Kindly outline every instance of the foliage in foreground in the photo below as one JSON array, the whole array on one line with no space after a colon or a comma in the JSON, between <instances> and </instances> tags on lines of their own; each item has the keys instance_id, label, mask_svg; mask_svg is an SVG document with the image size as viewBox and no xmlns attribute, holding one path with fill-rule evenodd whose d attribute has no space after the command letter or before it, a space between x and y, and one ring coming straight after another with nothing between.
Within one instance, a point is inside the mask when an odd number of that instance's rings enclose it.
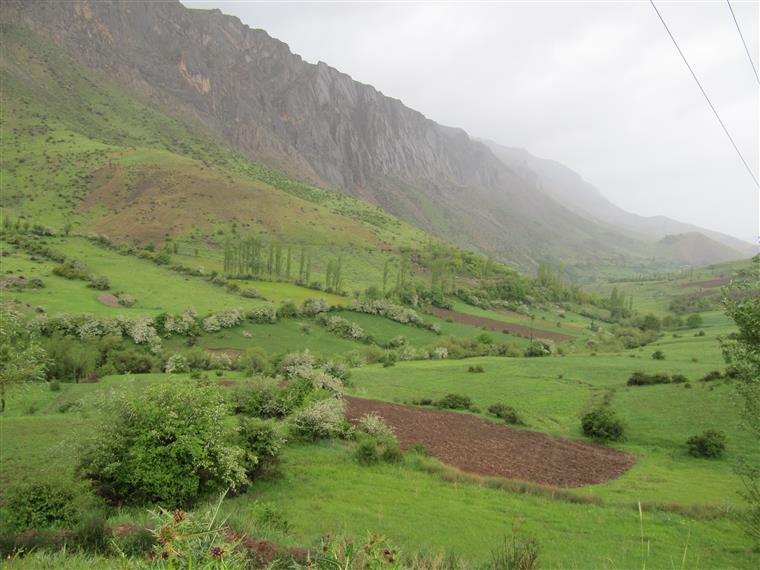
<instances>
[{"instance_id":1,"label":"foliage in foreground","mask_svg":"<svg viewBox=\"0 0 760 570\"><path fill-rule=\"evenodd\" d=\"M190 381L153 386L134 399L118 397L83 454L79 467L82 476L92 481L97 492L114 503L148 504L156 503L169 507L190 505L205 494L230 488L239 488L247 482L243 449L234 444L234 431L227 422L228 408L218 388Z\"/></svg>"}]
</instances>

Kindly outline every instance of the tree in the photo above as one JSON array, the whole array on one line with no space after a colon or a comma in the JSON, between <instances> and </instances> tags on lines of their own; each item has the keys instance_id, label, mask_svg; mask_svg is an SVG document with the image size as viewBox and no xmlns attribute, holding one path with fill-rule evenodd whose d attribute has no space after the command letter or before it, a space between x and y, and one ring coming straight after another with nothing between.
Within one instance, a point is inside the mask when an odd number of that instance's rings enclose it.
<instances>
[{"instance_id":1,"label":"tree","mask_svg":"<svg viewBox=\"0 0 760 570\"><path fill-rule=\"evenodd\" d=\"M83 477L92 481L97 492L113 502L140 504L159 502L165 507L189 506L204 495L229 488L236 489L247 483L244 450L235 444L236 431L229 421L229 408L219 388L208 384L179 382L152 386L132 400L123 395L113 400L94 438L85 448L78 470Z\"/></svg>"},{"instance_id":2,"label":"tree","mask_svg":"<svg viewBox=\"0 0 760 570\"><path fill-rule=\"evenodd\" d=\"M692 329L697 328L701 326L703 322L701 315L697 313L693 313L687 317L686 322L686 326Z\"/></svg>"},{"instance_id":3,"label":"tree","mask_svg":"<svg viewBox=\"0 0 760 570\"><path fill-rule=\"evenodd\" d=\"M724 358L733 371L735 379L734 383L743 427L749 431L756 441L760 441L760 256L753 257L754 271L748 280L732 284L724 290L723 300L726 313L734 322L739 331L721 341ZM743 458L740 462L738 471L745 485L745 497L751 505L747 517L747 527L751 535L760 543L760 461Z\"/></svg>"},{"instance_id":4,"label":"tree","mask_svg":"<svg viewBox=\"0 0 760 570\"><path fill-rule=\"evenodd\" d=\"M29 329L19 314L5 307L0 307L0 412L5 411L7 391L14 386L26 382L44 380L47 366L47 359L44 349L38 344L34 335Z\"/></svg>"}]
</instances>

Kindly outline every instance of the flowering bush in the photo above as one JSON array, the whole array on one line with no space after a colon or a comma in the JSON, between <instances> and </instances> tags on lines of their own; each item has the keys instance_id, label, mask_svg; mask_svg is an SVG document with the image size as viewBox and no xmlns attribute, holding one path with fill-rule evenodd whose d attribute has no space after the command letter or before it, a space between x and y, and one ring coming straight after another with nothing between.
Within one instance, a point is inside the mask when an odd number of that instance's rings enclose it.
<instances>
[{"instance_id":1,"label":"flowering bush","mask_svg":"<svg viewBox=\"0 0 760 570\"><path fill-rule=\"evenodd\" d=\"M231 356L225 352L220 352L215 354L211 358L211 367L215 369L230 370L233 368L233 360Z\"/></svg>"},{"instance_id":2,"label":"flowering bush","mask_svg":"<svg viewBox=\"0 0 760 570\"><path fill-rule=\"evenodd\" d=\"M277 312L274 306L268 305L257 307L248 310L245 315L247 319L255 323L270 324L276 323L277 319Z\"/></svg>"},{"instance_id":3,"label":"flowering bush","mask_svg":"<svg viewBox=\"0 0 760 570\"><path fill-rule=\"evenodd\" d=\"M342 393L343 385L341 380L323 371L314 371L308 379L317 388L328 390L333 392L338 395Z\"/></svg>"},{"instance_id":4,"label":"flowering bush","mask_svg":"<svg viewBox=\"0 0 760 570\"><path fill-rule=\"evenodd\" d=\"M314 316L318 314L327 312L331 309L328 304L324 299L318 298L310 298L305 300L303 304L302 313L307 316Z\"/></svg>"},{"instance_id":5,"label":"flowering bush","mask_svg":"<svg viewBox=\"0 0 760 570\"><path fill-rule=\"evenodd\" d=\"M433 351L433 358L438 359L446 359L448 356L448 349L444 347L436 347Z\"/></svg>"},{"instance_id":6,"label":"flowering bush","mask_svg":"<svg viewBox=\"0 0 760 570\"><path fill-rule=\"evenodd\" d=\"M216 332L222 329L216 315L211 315L205 318L202 323L202 327L205 332Z\"/></svg>"},{"instance_id":7,"label":"flowering bush","mask_svg":"<svg viewBox=\"0 0 760 570\"><path fill-rule=\"evenodd\" d=\"M343 434L346 428L345 421L345 403L342 399L331 398L318 401L294 414L292 418L292 430L298 436L312 440L337 437Z\"/></svg>"},{"instance_id":8,"label":"flowering bush","mask_svg":"<svg viewBox=\"0 0 760 570\"><path fill-rule=\"evenodd\" d=\"M356 323L348 320L339 316L330 316L323 314L317 319L321 324L326 327L328 331L332 332L342 337L357 340L365 340L367 336L364 330Z\"/></svg>"},{"instance_id":9,"label":"flowering bush","mask_svg":"<svg viewBox=\"0 0 760 570\"><path fill-rule=\"evenodd\" d=\"M170 373L181 373L189 371L189 364L187 358L180 354L174 354L168 358L164 368L165 372Z\"/></svg>"},{"instance_id":10,"label":"flowering bush","mask_svg":"<svg viewBox=\"0 0 760 570\"><path fill-rule=\"evenodd\" d=\"M125 293L121 293L116 296L118 304L125 307L131 307L136 303L136 299L131 295Z\"/></svg>"},{"instance_id":11,"label":"flowering bush","mask_svg":"<svg viewBox=\"0 0 760 570\"><path fill-rule=\"evenodd\" d=\"M375 437L384 438L393 438L395 435L393 430L380 415L375 412L372 412L361 417L358 421L356 426L356 430Z\"/></svg>"},{"instance_id":12,"label":"flowering bush","mask_svg":"<svg viewBox=\"0 0 760 570\"><path fill-rule=\"evenodd\" d=\"M304 378L310 378L316 364L316 358L307 350L300 352L290 353L283 358L280 364L280 369L287 378L301 377Z\"/></svg>"},{"instance_id":13,"label":"flowering bush","mask_svg":"<svg viewBox=\"0 0 760 570\"><path fill-rule=\"evenodd\" d=\"M197 313L194 308L188 307L180 316L167 315L162 327L167 335L175 334L180 335L186 335L197 325Z\"/></svg>"},{"instance_id":14,"label":"flowering bush","mask_svg":"<svg viewBox=\"0 0 760 570\"><path fill-rule=\"evenodd\" d=\"M378 315L403 324L408 324L433 331L439 335L441 327L436 324L426 323L415 310L381 300L361 299L352 301L351 310L358 312L369 314Z\"/></svg>"},{"instance_id":15,"label":"flowering bush","mask_svg":"<svg viewBox=\"0 0 760 570\"><path fill-rule=\"evenodd\" d=\"M240 324L244 318L243 312L239 309L231 309L219 312L216 315L217 320L221 328L232 328Z\"/></svg>"}]
</instances>

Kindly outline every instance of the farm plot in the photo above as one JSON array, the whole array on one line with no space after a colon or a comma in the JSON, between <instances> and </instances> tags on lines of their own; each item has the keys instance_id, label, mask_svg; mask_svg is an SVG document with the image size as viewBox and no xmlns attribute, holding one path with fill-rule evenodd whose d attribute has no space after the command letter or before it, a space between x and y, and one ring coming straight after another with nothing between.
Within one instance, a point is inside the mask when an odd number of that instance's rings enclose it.
<instances>
[{"instance_id":1,"label":"farm plot","mask_svg":"<svg viewBox=\"0 0 760 570\"><path fill-rule=\"evenodd\" d=\"M533 431L517 429L487 421L471 415L410 407L378 401L346 397L348 404L348 419L355 420L368 413L375 412L384 418L394 430L403 448L408 448L415 444L422 444L438 459L465 471L488 476L498 476L565 488L597 484L620 476L637 461L633 456L613 449L553 437Z\"/></svg>"},{"instance_id":2,"label":"farm plot","mask_svg":"<svg viewBox=\"0 0 760 570\"><path fill-rule=\"evenodd\" d=\"M505 332L519 336L527 337L531 336L537 338L559 342L571 340L575 338L569 335L555 332L546 331L528 326L511 323L485 317L471 315L463 313L435 307L430 307L428 310L436 316L445 319L449 318L458 323L473 326L490 329L496 331Z\"/></svg>"}]
</instances>

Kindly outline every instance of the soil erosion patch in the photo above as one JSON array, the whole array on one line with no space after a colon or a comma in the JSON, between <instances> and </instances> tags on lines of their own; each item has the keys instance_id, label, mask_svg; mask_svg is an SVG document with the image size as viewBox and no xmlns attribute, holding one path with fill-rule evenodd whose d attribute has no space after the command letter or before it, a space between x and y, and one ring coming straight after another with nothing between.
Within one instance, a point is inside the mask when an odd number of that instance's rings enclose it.
<instances>
[{"instance_id":1,"label":"soil erosion patch","mask_svg":"<svg viewBox=\"0 0 760 570\"><path fill-rule=\"evenodd\" d=\"M560 342L567 340L572 340L574 337L560 333L546 331L530 327L530 326L508 323L494 319L486 318L435 307L428 307L429 312L440 318L450 318L458 323L510 333L518 336L540 338Z\"/></svg>"},{"instance_id":2,"label":"soil erosion patch","mask_svg":"<svg viewBox=\"0 0 760 570\"><path fill-rule=\"evenodd\" d=\"M637 462L634 456L614 449L553 437L540 433L497 424L471 415L412 407L373 400L345 397L348 404L347 415L353 422L366 413L375 412L382 416L394 430L402 447L406 449L420 442L439 460L465 471L482 475L503 477L565 488L597 484L619 477Z\"/></svg>"}]
</instances>

